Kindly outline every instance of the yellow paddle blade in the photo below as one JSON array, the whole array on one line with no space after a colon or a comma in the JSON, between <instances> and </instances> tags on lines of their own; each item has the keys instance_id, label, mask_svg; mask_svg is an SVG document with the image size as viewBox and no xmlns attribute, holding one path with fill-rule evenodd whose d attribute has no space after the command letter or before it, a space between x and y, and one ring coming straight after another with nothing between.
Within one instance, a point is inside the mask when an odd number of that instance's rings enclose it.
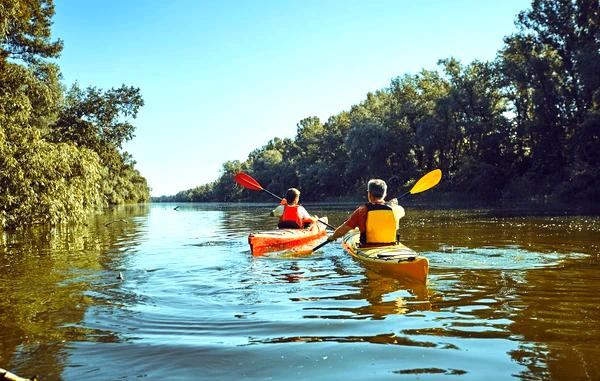
<instances>
[{"instance_id":1,"label":"yellow paddle blade","mask_svg":"<svg viewBox=\"0 0 600 381\"><path fill-rule=\"evenodd\" d=\"M442 176L442 172L439 168L429 172L419 179L409 192L413 194L419 193L427 190L435 186L440 182Z\"/></svg>"}]
</instances>

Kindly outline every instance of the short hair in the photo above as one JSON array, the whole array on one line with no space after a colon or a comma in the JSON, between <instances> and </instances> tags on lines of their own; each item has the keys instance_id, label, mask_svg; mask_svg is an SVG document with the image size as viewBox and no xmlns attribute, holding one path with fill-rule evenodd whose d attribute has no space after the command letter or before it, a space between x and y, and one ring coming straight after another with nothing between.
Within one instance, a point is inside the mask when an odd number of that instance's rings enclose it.
<instances>
[{"instance_id":1,"label":"short hair","mask_svg":"<svg viewBox=\"0 0 600 381\"><path fill-rule=\"evenodd\" d=\"M368 183L368 192L374 197L380 199L380 198L384 198L386 196L387 188L386 182L380 179L371 179Z\"/></svg>"},{"instance_id":2,"label":"short hair","mask_svg":"<svg viewBox=\"0 0 600 381\"><path fill-rule=\"evenodd\" d=\"M300 192L298 189L294 188L289 188L286 192L285 198L289 204L293 203L296 198L300 196Z\"/></svg>"}]
</instances>

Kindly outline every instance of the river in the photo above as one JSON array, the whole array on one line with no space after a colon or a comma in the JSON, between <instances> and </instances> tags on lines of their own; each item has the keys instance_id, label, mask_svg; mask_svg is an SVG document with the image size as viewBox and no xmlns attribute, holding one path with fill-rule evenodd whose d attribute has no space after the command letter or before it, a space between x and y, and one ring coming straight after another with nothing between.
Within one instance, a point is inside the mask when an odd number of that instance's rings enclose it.
<instances>
[{"instance_id":1,"label":"river","mask_svg":"<svg viewBox=\"0 0 600 381\"><path fill-rule=\"evenodd\" d=\"M273 204L149 204L116 208L90 219L86 225L51 229L40 226L0 235L0 285L2 301L0 312L0 366L22 376L38 375L41 380L346 380L600 380L600 217L560 212L495 209L455 209L433 210L406 204L407 216L402 222L402 241L430 259L430 272L426 286L387 277L366 270L337 244L329 244L315 254L302 257L252 257L247 242L248 233L273 227L275 223L268 213ZM328 216L331 224L340 224L353 209L353 205L306 205L310 212Z\"/></svg>"}]
</instances>

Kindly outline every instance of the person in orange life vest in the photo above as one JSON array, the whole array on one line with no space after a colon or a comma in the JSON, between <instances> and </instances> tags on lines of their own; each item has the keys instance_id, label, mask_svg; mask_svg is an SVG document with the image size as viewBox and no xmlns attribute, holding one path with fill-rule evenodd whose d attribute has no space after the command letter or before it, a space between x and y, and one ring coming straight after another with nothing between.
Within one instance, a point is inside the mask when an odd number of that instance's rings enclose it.
<instances>
[{"instance_id":1,"label":"person in orange life vest","mask_svg":"<svg viewBox=\"0 0 600 381\"><path fill-rule=\"evenodd\" d=\"M311 216L304 207L298 204L300 193L298 189L294 188L291 188L287 190L285 197L280 205L271 212L271 215L279 218L278 228L290 228L295 229L308 227L309 225L317 220L317 216Z\"/></svg>"},{"instance_id":2,"label":"person in orange life vest","mask_svg":"<svg viewBox=\"0 0 600 381\"><path fill-rule=\"evenodd\" d=\"M368 203L357 208L348 219L333 232L327 239L331 241L341 237L354 228L358 227L360 231L360 238L361 246L381 246L395 244L398 240L398 234L399 220L405 216L405 212L403 208L399 206L396 199L386 202L387 185L382 179L372 179L368 182L367 191Z\"/></svg>"}]
</instances>

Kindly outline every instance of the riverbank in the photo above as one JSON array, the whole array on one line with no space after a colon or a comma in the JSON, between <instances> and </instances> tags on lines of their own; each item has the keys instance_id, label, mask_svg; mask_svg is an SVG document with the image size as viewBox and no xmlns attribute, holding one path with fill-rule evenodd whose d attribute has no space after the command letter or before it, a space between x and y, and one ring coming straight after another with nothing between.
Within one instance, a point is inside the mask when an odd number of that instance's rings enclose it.
<instances>
[{"instance_id":1,"label":"riverbank","mask_svg":"<svg viewBox=\"0 0 600 381\"><path fill-rule=\"evenodd\" d=\"M502 199L494 200L478 199L455 193L431 194L419 194L406 197L399 204L409 207L423 209L438 209L442 210L455 209L489 209L526 215L600 215L600 204L591 202L585 202L571 203L557 200L545 199ZM303 201L302 204L306 206L322 206L335 209L348 209L362 204L366 201L355 197L331 197L321 201ZM234 205L265 206L276 205L277 202L240 200L241 201L221 202L210 201L202 202L188 202L160 201L153 198L151 203L160 204L186 205L197 204L219 204L224 205L229 204Z\"/></svg>"}]
</instances>

